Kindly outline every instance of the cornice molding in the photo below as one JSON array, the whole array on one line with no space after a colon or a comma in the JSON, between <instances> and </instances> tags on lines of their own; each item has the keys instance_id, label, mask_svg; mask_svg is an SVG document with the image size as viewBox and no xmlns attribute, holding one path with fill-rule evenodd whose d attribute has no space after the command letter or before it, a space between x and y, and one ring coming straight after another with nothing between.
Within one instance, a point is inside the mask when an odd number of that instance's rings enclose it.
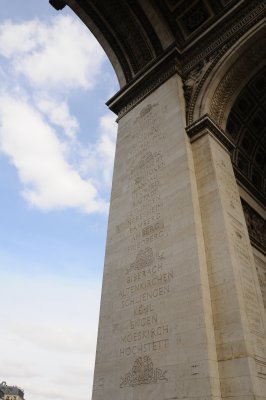
<instances>
[{"instance_id":1,"label":"cornice molding","mask_svg":"<svg viewBox=\"0 0 266 400\"><path fill-rule=\"evenodd\" d=\"M234 144L221 128L212 120L208 114L205 115L190 125L186 127L186 131L192 142L196 141L198 139L204 135L209 134L218 140L230 153L234 150L235 146Z\"/></svg>"},{"instance_id":2,"label":"cornice molding","mask_svg":"<svg viewBox=\"0 0 266 400\"><path fill-rule=\"evenodd\" d=\"M171 47L164 55L153 62L143 71L134 78L131 83L127 85L123 88L106 103L109 108L117 115L119 120L122 117L162 84L175 74L181 75L181 70L180 53L175 47Z\"/></svg>"}]
</instances>

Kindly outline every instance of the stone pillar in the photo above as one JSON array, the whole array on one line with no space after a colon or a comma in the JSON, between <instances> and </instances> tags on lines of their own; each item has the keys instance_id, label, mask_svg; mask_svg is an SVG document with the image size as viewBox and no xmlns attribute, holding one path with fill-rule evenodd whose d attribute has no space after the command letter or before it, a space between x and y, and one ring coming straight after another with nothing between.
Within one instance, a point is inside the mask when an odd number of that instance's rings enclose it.
<instances>
[{"instance_id":1,"label":"stone pillar","mask_svg":"<svg viewBox=\"0 0 266 400\"><path fill-rule=\"evenodd\" d=\"M185 129L185 113L181 79L175 73L157 88L150 87L150 93L145 92L145 98L138 98L138 104L119 119L119 124L111 201L101 305L93 393L92 400L159 400L182 399L206 400L221 399L209 284L196 181L190 144Z\"/></svg>"},{"instance_id":2,"label":"stone pillar","mask_svg":"<svg viewBox=\"0 0 266 400\"><path fill-rule=\"evenodd\" d=\"M229 399L266 399L266 359L265 312L248 233L228 149L231 144L223 133L206 115L187 129L192 141L192 146L202 221L211 295L214 326L221 387L222 398Z\"/></svg>"}]
</instances>

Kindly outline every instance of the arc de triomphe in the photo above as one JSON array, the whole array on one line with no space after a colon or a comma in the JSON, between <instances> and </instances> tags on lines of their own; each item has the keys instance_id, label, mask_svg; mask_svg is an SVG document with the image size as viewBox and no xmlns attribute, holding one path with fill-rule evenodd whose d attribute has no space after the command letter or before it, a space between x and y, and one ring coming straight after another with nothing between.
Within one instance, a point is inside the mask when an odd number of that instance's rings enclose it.
<instances>
[{"instance_id":1,"label":"arc de triomphe","mask_svg":"<svg viewBox=\"0 0 266 400\"><path fill-rule=\"evenodd\" d=\"M266 55L265 25L266 2L254 0L49 0L58 11L68 4L92 32L105 50L117 74L121 89L107 104L118 116L118 131L104 272L93 393L92 400L214 400L266 400L266 228L265 216L266 170Z\"/></svg>"}]
</instances>

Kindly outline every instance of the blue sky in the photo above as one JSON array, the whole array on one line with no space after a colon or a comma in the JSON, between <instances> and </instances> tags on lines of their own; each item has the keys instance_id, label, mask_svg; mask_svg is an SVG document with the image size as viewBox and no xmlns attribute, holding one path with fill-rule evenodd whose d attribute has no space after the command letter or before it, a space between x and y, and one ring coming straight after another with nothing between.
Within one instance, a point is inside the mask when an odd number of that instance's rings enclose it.
<instances>
[{"instance_id":1,"label":"blue sky","mask_svg":"<svg viewBox=\"0 0 266 400\"><path fill-rule=\"evenodd\" d=\"M118 89L117 79L111 66L101 48L85 26L67 7L61 12L56 12L47 1L39 0L1 0L0 21L0 245L1 300L0 333L1 354L0 365L0 380L24 388L26 400L66 400L70 399L83 400L90 398L92 379L100 293L116 132L115 117L104 104Z\"/></svg>"}]
</instances>

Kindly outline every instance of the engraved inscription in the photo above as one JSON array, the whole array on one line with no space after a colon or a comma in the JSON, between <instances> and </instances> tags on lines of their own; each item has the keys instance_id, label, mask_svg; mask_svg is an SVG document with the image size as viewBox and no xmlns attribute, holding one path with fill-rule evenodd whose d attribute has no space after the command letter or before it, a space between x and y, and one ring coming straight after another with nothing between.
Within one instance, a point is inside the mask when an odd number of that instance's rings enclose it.
<instances>
[{"instance_id":1,"label":"engraved inscription","mask_svg":"<svg viewBox=\"0 0 266 400\"><path fill-rule=\"evenodd\" d=\"M170 287L171 286L167 285L165 286L161 286L140 294L134 297L127 298L124 300L122 300L122 308L133 306L140 304L161 296L164 296L170 293Z\"/></svg>"},{"instance_id":2,"label":"engraved inscription","mask_svg":"<svg viewBox=\"0 0 266 400\"><path fill-rule=\"evenodd\" d=\"M163 339L155 341L154 341L136 344L129 346L120 348L120 357L126 357L134 355L149 353L167 349L169 344L169 339Z\"/></svg>"},{"instance_id":3,"label":"engraved inscription","mask_svg":"<svg viewBox=\"0 0 266 400\"><path fill-rule=\"evenodd\" d=\"M129 231L131 235L129 251L134 251L140 249L144 246L152 243L157 239L163 237L164 233L164 222L161 215L162 207L162 202L159 190L159 179L158 172L164 167L164 161L161 152L153 152L144 150L144 152L140 152L140 159L136 159L135 164L130 171L131 193L131 211L128 220Z\"/></svg>"},{"instance_id":4,"label":"engraved inscription","mask_svg":"<svg viewBox=\"0 0 266 400\"><path fill-rule=\"evenodd\" d=\"M157 314L153 314L144 317L133 320L130 320L130 328L133 329L137 329L135 328L150 326L158 323L158 319Z\"/></svg>"},{"instance_id":5,"label":"engraved inscription","mask_svg":"<svg viewBox=\"0 0 266 400\"><path fill-rule=\"evenodd\" d=\"M144 107L134 122L134 131L129 135L128 140L130 142L127 168L128 180L127 189L130 193L129 210L126 221L128 236L127 246L129 263L124 265L124 274L120 276L120 284L118 292L118 299L120 306L120 310L126 318L119 333L120 344L117 355L121 358L135 357L135 361L131 371L121 378L120 388L145 384L156 383L166 379L166 372L152 366L151 353L163 351L169 347L169 335L171 327L160 307L160 299L170 295L171 289L171 283L174 278L173 268L164 251L157 249L161 239L167 235L164 218L163 203L160 183L165 162L162 150L164 142L164 135L158 113L158 106L154 104Z\"/></svg>"},{"instance_id":6,"label":"engraved inscription","mask_svg":"<svg viewBox=\"0 0 266 400\"><path fill-rule=\"evenodd\" d=\"M152 248L146 247L138 252L135 259L126 270L125 275L125 285L120 289L119 293L122 308L136 306L159 297L164 296L170 293L170 284L174 277L173 268L167 267L165 265L165 257L162 251L161 253L154 254Z\"/></svg>"},{"instance_id":7,"label":"engraved inscription","mask_svg":"<svg viewBox=\"0 0 266 400\"><path fill-rule=\"evenodd\" d=\"M266 379L266 362L262 360L257 360L256 358L255 362L256 360L256 365L257 375L259 378Z\"/></svg>"},{"instance_id":8,"label":"engraved inscription","mask_svg":"<svg viewBox=\"0 0 266 400\"><path fill-rule=\"evenodd\" d=\"M129 270L128 268L127 273L131 272L133 270L139 270L151 265L153 262L154 261L153 252L152 248L148 247L146 247L146 248L139 251L136 257L136 260L131 264Z\"/></svg>"},{"instance_id":9,"label":"engraved inscription","mask_svg":"<svg viewBox=\"0 0 266 400\"><path fill-rule=\"evenodd\" d=\"M134 331L122 336L121 339L122 342L127 343L144 340L147 339L155 339L169 333L168 325L164 325L162 326L157 326L154 328L147 329L138 331Z\"/></svg>"},{"instance_id":10,"label":"engraved inscription","mask_svg":"<svg viewBox=\"0 0 266 400\"><path fill-rule=\"evenodd\" d=\"M162 238L165 234L165 228L162 213L162 201L159 188L160 178L160 172L163 168L165 164L164 158L161 150L164 140L164 134L161 128L161 120L156 112L157 104L146 106L141 112L134 125L136 129L131 137L131 142L128 167L129 181L129 188L131 192L131 209L128 218L128 225L130 236L130 242L128 246L128 251L131 252L139 251L151 246L156 240Z\"/></svg>"},{"instance_id":11,"label":"engraved inscription","mask_svg":"<svg viewBox=\"0 0 266 400\"><path fill-rule=\"evenodd\" d=\"M122 376L120 386L122 388L127 386L132 387L139 385L154 383L158 383L158 381L168 380L166 376L167 372L168 371L157 368L154 367L152 360L150 356L142 356L144 357L139 357L135 360L132 368L130 372L126 373L125 376Z\"/></svg>"}]
</instances>

